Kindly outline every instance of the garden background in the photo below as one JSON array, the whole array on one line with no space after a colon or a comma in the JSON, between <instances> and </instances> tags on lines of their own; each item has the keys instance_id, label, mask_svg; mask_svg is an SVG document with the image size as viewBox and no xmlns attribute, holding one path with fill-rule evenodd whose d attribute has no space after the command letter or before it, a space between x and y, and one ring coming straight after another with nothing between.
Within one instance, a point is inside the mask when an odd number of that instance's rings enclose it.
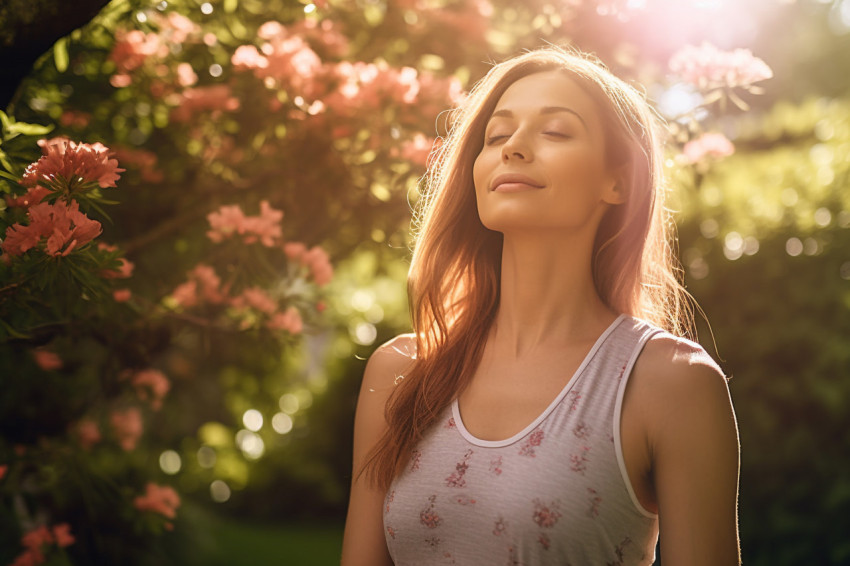
<instances>
[{"instance_id":1,"label":"garden background","mask_svg":"<svg viewBox=\"0 0 850 566\"><path fill-rule=\"evenodd\" d=\"M712 325L701 324L700 340L729 373L741 434L740 530L745 565L850 564L850 438L846 427L850 387L850 0L300 0L82 0L75 2L1 0L0 5L0 106L3 110L0 149L0 354L0 564L337 564L350 475L353 408L366 358L377 345L409 327L404 281L410 252L410 211L430 154L448 125L446 112L494 61L549 42L593 51L618 75L642 87L671 127L667 159L685 281Z\"/></svg>"}]
</instances>

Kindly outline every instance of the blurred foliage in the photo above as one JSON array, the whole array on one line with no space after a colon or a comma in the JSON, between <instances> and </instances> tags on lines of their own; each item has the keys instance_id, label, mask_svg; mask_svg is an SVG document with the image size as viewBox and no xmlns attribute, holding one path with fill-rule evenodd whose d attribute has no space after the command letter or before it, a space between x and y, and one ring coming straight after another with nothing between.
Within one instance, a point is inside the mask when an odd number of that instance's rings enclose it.
<instances>
[{"instance_id":1,"label":"blurred foliage","mask_svg":"<svg viewBox=\"0 0 850 566\"><path fill-rule=\"evenodd\" d=\"M742 545L746 564L846 564L850 559L850 545L846 536L850 506L850 478L839 472L850 464L846 419L850 388L850 236L850 99L809 98L799 104L779 103L762 116L744 118L737 124L736 153L720 162L696 182L692 171L679 174L678 200L681 204L680 245L692 292L706 312L714 334L704 327L701 338L709 351L713 351L713 337L724 368L732 377L730 386L738 417L742 449L740 497Z\"/></svg>"},{"instance_id":2,"label":"blurred foliage","mask_svg":"<svg viewBox=\"0 0 850 566\"><path fill-rule=\"evenodd\" d=\"M641 84L669 119L672 133L668 161L687 282L713 325L700 333L709 352L716 348L729 374L741 431L741 534L745 564L847 563L850 484L839 472L850 465L841 416L848 404L850 284L850 190L850 108L847 42L836 7L844 4L754 0L717 13L685 2L446 0L324 0L112 1L92 22L62 39L40 59L10 104L3 134L1 192L19 196L22 170L38 157L35 137L62 135L111 147L125 171L103 224L103 239L118 246L115 251L88 250L45 266L0 265L0 310L6 338L0 346L0 466L10 466L0 481L0 563L14 559L22 531L37 524L68 521L78 541L55 557L77 563L190 563L227 541L210 539L210 509L249 521L342 520L350 477L351 421L363 366L374 345L409 329L405 285L410 208L434 138L446 132L443 112L496 60L545 42L573 43L600 56L618 75ZM775 72L763 96L732 86L711 102L668 70L668 61L681 47L706 39L731 47L751 47ZM106 425L110 408L138 402L121 373L151 366L172 380L161 410L144 409L145 432L134 451L119 450L119 439L104 426L104 439L90 451L80 449L72 426L85 416ZM177 290L204 281L189 271L211 265L228 297L255 286L305 314L303 333L272 332L266 312L236 309L226 301L180 302ZM234 204L251 216L265 203L285 214L274 247L232 238L210 242L208 214ZM132 502L148 481L173 485L185 499L170 533L161 517L138 513ZM316 290L310 269L281 246L296 241L328 250L336 275L328 285ZM688 159L685 146L707 132L721 132L736 145L733 155ZM117 283L92 276L127 257L135 264L128 303L110 302ZM14 292L26 272L49 278L41 295ZM33 352L46 348L62 357L62 368L42 370ZM0 200L2 228L23 220L24 213ZM676 106L675 91L696 102ZM82 280L103 287L80 293ZM772 29L788 31L779 42Z\"/></svg>"}]
</instances>

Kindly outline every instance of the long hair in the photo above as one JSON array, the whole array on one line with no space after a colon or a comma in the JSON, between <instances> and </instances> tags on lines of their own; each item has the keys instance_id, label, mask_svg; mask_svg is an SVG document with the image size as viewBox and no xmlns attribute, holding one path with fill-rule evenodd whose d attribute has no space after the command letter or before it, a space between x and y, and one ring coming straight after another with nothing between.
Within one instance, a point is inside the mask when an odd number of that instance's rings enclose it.
<instances>
[{"instance_id":1,"label":"long hair","mask_svg":"<svg viewBox=\"0 0 850 566\"><path fill-rule=\"evenodd\" d=\"M504 91L518 79L538 72L560 70L573 79L594 100L603 123L606 165L622 171L619 181L626 202L609 208L601 220L593 246L592 267L594 285L603 302L614 311L639 317L678 335L691 335L693 315L688 296L679 281L677 264L671 247L673 225L663 204L666 188L663 176L663 121L652 109L641 92L615 76L599 61L587 54L551 47L526 53L495 66L476 84L463 104L451 113L449 135L434 154L414 216L415 247L408 278L408 296L416 344L416 361L398 383L388 401L385 412L388 429L372 451L363 468L372 484L386 489L405 466L414 446L438 416L466 386L480 360L499 302L503 234L487 229L479 220L473 182L473 163L482 147L486 124Z\"/></svg>"}]
</instances>

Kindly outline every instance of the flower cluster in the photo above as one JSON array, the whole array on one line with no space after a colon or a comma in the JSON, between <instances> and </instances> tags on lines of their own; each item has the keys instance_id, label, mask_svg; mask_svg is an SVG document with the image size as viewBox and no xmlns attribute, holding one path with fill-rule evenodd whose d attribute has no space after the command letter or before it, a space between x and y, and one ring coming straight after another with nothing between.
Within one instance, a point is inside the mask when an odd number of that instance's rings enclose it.
<instances>
[{"instance_id":1,"label":"flower cluster","mask_svg":"<svg viewBox=\"0 0 850 566\"><path fill-rule=\"evenodd\" d=\"M157 168L158 157L154 152L142 149L137 149L126 147L116 147L114 150L115 157L123 164L137 168L143 181L154 183L158 183L162 181L164 177L163 172Z\"/></svg>"},{"instance_id":2,"label":"flower cluster","mask_svg":"<svg viewBox=\"0 0 850 566\"><path fill-rule=\"evenodd\" d=\"M307 249L306 245L300 242L288 242L283 245L284 251L288 258L309 269L310 275L318 286L322 287L329 283L333 276L333 268L330 262L329 256L325 250L318 246Z\"/></svg>"},{"instance_id":3,"label":"flower cluster","mask_svg":"<svg viewBox=\"0 0 850 566\"><path fill-rule=\"evenodd\" d=\"M259 48L253 45L243 45L237 48L230 60L235 70L249 71L271 88L283 87L293 95L297 105L312 115L319 114L332 107L335 114L350 118L364 116L364 109L379 109L389 102L410 106L417 105L417 115L422 116L422 109L419 105L432 99L439 100L439 109L443 109L447 98L450 103L457 103L463 94L460 83L456 78L439 79L428 73L421 73L412 67L394 68L384 61L374 63L342 61L337 63L323 61L304 37L310 38L310 30L330 51L347 49L347 45L337 38L332 26L323 22L316 24L297 24L288 28L275 21L268 21L259 28L258 35L264 41ZM273 104L281 104L273 98Z\"/></svg>"},{"instance_id":4,"label":"flower cluster","mask_svg":"<svg viewBox=\"0 0 850 566\"><path fill-rule=\"evenodd\" d=\"M283 212L272 208L266 200L260 202L260 214L256 216L246 216L239 205L229 205L223 206L217 211L210 213L207 217L211 227L207 234L210 240L217 243L236 235L241 236L243 242L249 244L258 242L267 247L272 247L279 243L282 236L281 221L283 217Z\"/></svg>"},{"instance_id":5,"label":"flower cluster","mask_svg":"<svg viewBox=\"0 0 850 566\"><path fill-rule=\"evenodd\" d=\"M171 114L171 119L177 122L188 122L196 113L204 111L234 111L240 108L240 100L234 96L229 86L225 84L217 84L186 89L170 98L169 101L176 106Z\"/></svg>"},{"instance_id":6,"label":"flower cluster","mask_svg":"<svg viewBox=\"0 0 850 566\"><path fill-rule=\"evenodd\" d=\"M70 526L66 523L62 523L49 528L43 525L24 534L21 540L21 544L26 550L17 557L11 566L34 566L46 562L45 551L54 545L61 548L69 546L75 542L75 538L70 532Z\"/></svg>"},{"instance_id":7,"label":"flower cluster","mask_svg":"<svg viewBox=\"0 0 850 566\"><path fill-rule=\"evenodd\" d=\"M61 358L54 352L45 348L37 348L31 351L34 359L34 360L40 369L47 371L57 370L62 368L64 364Z\"/></svg>"},{"instance_id":8,"label":"flower cluster","mask_svg":"<svg viewBox=\"0 0 850 566\"><path fill-rule=\"evenodd\" d=\"M116 159L111 158L112 152L99 142L93 144L77 143L62 137L38 141L44 154L39 160L28 167L21 180L21 184L27 187L42 185L56 191L71 193L76 190L84 190L97 185L103 188L116 186L115 182L120 178L120 173L125 170L119 167Z\"/></svg>"},{"instance_id":9,"label":"flower cluster","mask_svg":"<svg viewBox=\"0 0 850 566\"><path fill-rule=\"evenodd\" d=\"M111 413L110 418L110 423L116 438L119 444L124 451L131 451L135 449L139 439L143 432L143 423L141 413L139 409L135 407L128 407L130 408L116 410Z\"/></svg>"},{"instance_id":10,"label":"flower cluster","mask_svg":"<svg viewBox=\"0 0 850 566\"><path fill-rule=\"evenodd\" d=\"M196 306L203 301L212 304L220 304L225 301L227 289L221 289L221 280L212 267L204 264L198 264L189 274L189 280L176 287L171 296L178 306L189 308Z\"/></svg>"},{"instance_id":11,"label":"flower cluster","mask_svg":"<svg viewBox=\"0 0 850 566\"><path fill-rule=\"evenodd\" d=\"M77 438L81 446L87 451L102 440L102 436L99 428L96 422L88 418L84 418L77 422L72 431Z\"/></svg>"},{"instance_id":12,"label":"flower cluster","mask_svg":"<svg viewBox=\"0 0 850 566\"><path fill-rule=\"evenodd\" d=\"M721 133L705 133L699 137L686 143L683 149L683 154L688 163L694 164L701 161L707 156L718 158L728 156L734 154L734 144Z\"/></svg>"},{"instance_id":13,"label":"flower cluster","mask_svg":"<svg viewBox=\"0 0 850 566\"><path fill-rule=\"evenodd\" d=\"M167 377L159 370L149 368L147 369L134 372L125 372L122 377L129 380L133 386L139 399L143 401L149 401L152 409L157 412L161 407L163 399L170 389L171 384Z\"/></svg>"},{"instance_id":14,"label":"flower cluster","mask_svg":"<svg viewBox=\"0 0 850 566\"><path fill-rule=\"evenodd\" d=\"M178 307L191 308L202 304L225 305L233 309L232 313L241 319L241 327L245 329L254 325L258 319L264 321L264 326L271 330L284 330L292 334L299 334L303 328L303 320L297 308L291 305L281 312L278 302L264 290L256 286L248 287L236 296L230 296L228 287L222 287L220 278L210 266L199 264L189 274L190 279L177 287L171 295L171 299ZM315 248L322 251L310 255L308 261L312 262L324 277L331 278L329 263L327 268L321 267L327 256L322 259L323 249Z\"/></svg>"},{"instance_id":15,"label":"flower cluster","mask_svg":"<svg viewBox=\"0 0 850 566\"><path fill-rule=\"evenodd\" d=\"M159 514L168 519L174 519L176 516L176 511L181 502L179 496L175 490L168 486L161 486L148 481L146 487L145 494L138 496L134 499L134 506L141 511L151 511ZM171 528L171 523L166 523L167 527Z\"/></svg>"},{"instance_id":16,"label":"flower cluster","mask_svg":"<svg viewBox=\"0 0 850 566\"><path fill-rule=\"evenodd\" d=\"M701 88L739 87L750 88L754 83L773 77L773 72L763 60L755 57L749 49L737 49L730 51L723 51L705 41L700 47L689 45L674 53L669 62L669 68L684 80Z\"/></svg>"},{"instance_id":17,"label":"flower cluster","mask_svg":"<svg viewBox=\"0 0 850 566\"><path fill-rule=\"evenodd\" d=\"M28 225L14 224L7 230L5 238L0 247L8 256L18 256L37 246L46 238L44 250L50 256L66 256L72 251L85 245L101 233L101 224L89 218L79 210L79 205L75 200L68 204L60 200L53 204L41 203L30 207L28 212L30 221Z\"/></svg>"},{"instance_id":18,"label":"flower cluster","mask_svg":"<svg viewBox=\"0 0 850 566\"><path fill-rule=\"evenodd\" d=\"M24 195L17 197L6 196L5 199L8 207L17 207L27 209L39 203L52 192L48 189L41 186L36 186L34 187L30 187Z\"/></svg>"},{"instance_id":19,"label":"flower cluster","mask_svg":"<svg viewBox=\"0 0 850 566\"><path fill-rule=\"evenodd\" d=\"M109 58L115 64L117 72L110 78L110 83L117 88L129 86L133 81L132 73L138 70L150 60L164 60L169 54L171 45L182 44L190 40L195 40L199 37L200 27L189 19L175 12L170 12L166 17L155 13L151 15L152 23L159 26L160 33L150 32L146 33L139 30L119 30L116 34L116 41ZM169 75L167 67L164 73L158 71L157 76Z\"/></svg>"}]
</instances>

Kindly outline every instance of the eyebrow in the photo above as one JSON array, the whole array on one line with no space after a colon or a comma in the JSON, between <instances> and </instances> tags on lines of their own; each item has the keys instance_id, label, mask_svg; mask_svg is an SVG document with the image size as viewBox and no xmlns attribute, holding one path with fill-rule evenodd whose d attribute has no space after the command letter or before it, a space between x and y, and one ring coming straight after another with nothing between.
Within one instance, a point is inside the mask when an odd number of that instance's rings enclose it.
<instances>
[{"instance_id":1,"label":"eyebrow","mask_svg":"<svg viewBox=\"0 0 850 566\"><path fill-rule=\"evenodd\" d=\"M549 106L541 108L540 112L541 115L546 115L564 112L572 114L578 118L582 123L586 130L590 131L586 123L580 114L570 108L559 106ZM497 117L513 118L514 116L513 111L506 109L494 111L490 119Z\"/></svg>"}]
</instances>

